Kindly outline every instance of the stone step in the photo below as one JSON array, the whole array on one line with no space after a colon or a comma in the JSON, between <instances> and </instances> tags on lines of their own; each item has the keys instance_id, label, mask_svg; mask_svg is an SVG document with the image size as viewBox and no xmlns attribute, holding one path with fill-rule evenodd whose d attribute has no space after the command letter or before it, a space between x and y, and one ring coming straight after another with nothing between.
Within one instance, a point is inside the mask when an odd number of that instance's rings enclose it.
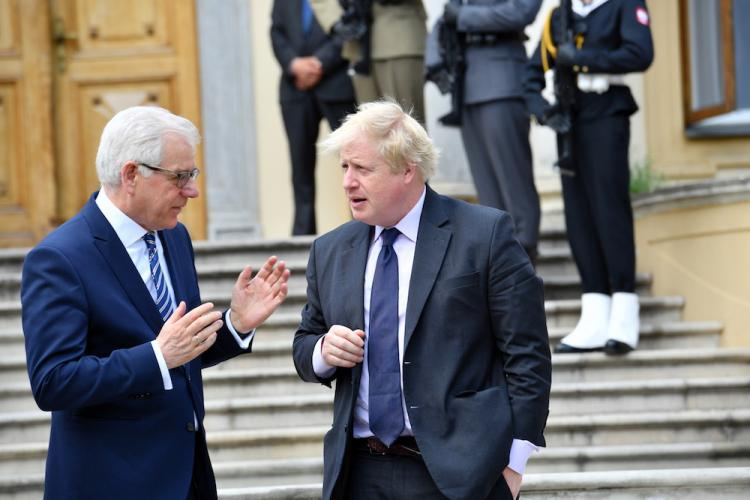
<instances>
[{"instance_id":1,"label":"stone step","mask_svg":"<svg viewBox=\"0 0 750 500\"><path fill-rule=\"evenodd\" d=\"M609 446L555 447L545 448L531 456L526 473L533 474L555 472L580 472L614 470L632 470L714 467L731 467L747 465L750 461L750 443L742 442L700 442L696 443L663 443L629 444Z\"/></svg>"},{"instance_id":2,"label":"stone step","mask_svg":"<svg viewBox=\"0 0 750 500\"><path fill-rule=\"evenodd\" d=\"M704 500L708 498L720 498L724 500L733 500L746 499L750 486L750 467L733 467L727 468L677 469L597 472L526 475L524 481L522 499L551 500L576 498L582 500L646 500L663 499Z\"/></svg>"},{"instance_id":3,"label":"stone step","mask_svg":"<svg viewBox=\"0 0 750 500\"><path fill-rule=\"evenodd\" d=\"M750 377L688 380L672 379L658 380L560 384L553 384L550 411L550 416L596 416L614 414L623 415L646 408L653 412L700 410L742 410L750 407ZM333 391L306 395L206 399L206 428L214 431L292 427L302 425L329 425L332 420ZM44 441L49 435L49 414L33 408L22 411L4 410L0 415L0 443ZM29 395L29 406L34 405Z\"/></svg>"},{"instance_id":4,"label":"stone step","mask_svg":"<svg viewBox=\"0 0 750 500\"><path fill-rule=\"evenodd\" d=\"M750 373L749 376L690 379L623 380L609 382L559 383L553 378L550 406L550 416L621 414L646 409L660 412L673 411L723 409L750 409Z\"/></svg>"},{"instance_id":5,"label":"stone step","mask_svg":"<svg viewBox=\"0 0 750 500\"><path fill-rule=\"evenodd\" d=\"M277 255L280 259L290 262L306 262L310 247L315 238L314 236L301 236L282 239L270 239L266 240L213 242L207 241L194 241L195 259L196 267L200 268L203 264L214 265L224 265L231 268L240 269L249 264L253 264L255 268L271 255Z\"/></svg>"},{"instance_id":6,"label":"stone step","mask_svg":"<svg viewBox=\"0 0 750 500\"><path fill-rule=\"evenodd\" d=\"M554 500L570 499L593 500L640 500L669 499L704 500L708 498L719 498L729 500L745 500L750 483L750 467L734 467L730 468L679 469L549 474L525 474L521 497L525 499ZM307 500L319 500L321 496L321 483L304 485L236 488L223 488L218 492L221 500L280 500L284 499Z\"/></svg>"},{"instance_id":7,"label":"stone step","mask_svg":"<svg viewBox=\"0 0 750 500\"><path fill-rule=\"evenodd\" d=\"M660 296L656 297L642 296L640 300L640 317L642 325L655 325L663 323L674 323L679 321L684 307L684 298L677 296ZM306 297L304 292L297 293L292 290L284 303L269 319L263 327L273 331L285 330L292 334L296 330L299 320L301 311L306 301ZM545 300L545 310L549 329L574 327L580 315L580 299L566 299L564 300ZM21 306L20 301L0 301L0 331L6 338L21 331ZM220 309L228 307L229 301L225 295L214 296L205 293L203 297L206 302L211 301Z\"/></svg>"},{"instance_id":8,"label":"stone step","mask_svg":"<svg viewBox=\"0 0 750 500\"><path fill-rule=\"evenodd\" d=\"M718 349L698 349L642 350L635 351L625 356L608 356L602 353L564 354L552 354L553 378L555 383L581 382L604 382L639 379L643 380L654 379L677 378L682 379L745 376L750 375L750 348L722 348Z\"/></svg>"},{"instance_id":9,"label":"stone step","mask_svg":"<svg viewBox=\"0 0 750 500\"><path fill-rule=\"evenodd\" d=\"M577 298L581 295L580 279L568 253L554 251L549 257L540 256L537 271L544 280L545 297L549 300L567 298ZM221 300L226 301L237 278L244 266L233 266L220 262L208 262L196 265L202 297L225 297ZM304 295L306 288L306 271L307 259L285 260L291 274L289 285L290 293L297 295ZM18 301L20 296L21 271L13 273L0 273L0 301ZM638 273L635 278L638 293L646 294L651 284L650 274ZM263 260L254 260L246 263L251 265L256 272L262 264Z\"/></svg>"},{"instance_id":10,"label":"stone step","mask_svg":"<svg viewBox=\"0 0 750 500\"><path fill-rule=\"evenodd\" d=\"M651 470L680 468L685 469L728 467L737 467L747 464L750 457L750 445L742 443L680 443L676 444L656 444L649 446L624 445L620 446L573 448L548 448L533 456L529 463L524 480L524 496L542 486L534 486L542 482L541 478L560 478L559 472L585 472L607 470L631 470L640 469ZM254 487L289 486L321 483L323 464L322 456L306 458L286 459L264 459L213 463L219 490ZM0 478L0 495L6 499L8 495L24 493L30 496L21 498L40 498L43 486L43 474L26 473ZM703 472L696 470L694 474Z\"/></svg>"},{"instance_id":11,"label":"stone step","mask_svg":"<svg viewBox=\"0 0 750 500\"><path fill-rule=\"evenodd\" d=\"M712 348L719 347L723 325L719 322L691 322L680 321L652 324L641 324L640 329L639 350L694 348ZM551 347L556 345L566 335L572 331L572 326L561 327L557 326L548 328Z\"/></svg>"},{"instance_id":12,"label":"stone step","mask_svg":"<svg viewBox=\"0 0 750 500\"><path fill-rule=\"evenodd\" d=\"M613 357L598 353L552 355L555 388L560 387L569 392L582 391L580 383L600 383L606 388L608 382L617 382L624 386L627 381L655 384L648 397L665 399L661 404L679 400L680 396L673 394L681 391L683 397L690 396L688 403L693 404L702 398L710 398L710 391L704 387L699 379L725 379L726 387L717 381L717 397L721 396L720 391L741 391L744 378L750 376L750 349L676 349L653 351L639 350L622 357ZM264 397L271 397L281 394L288 396L322 396L332 391L321 385L302 382L290 362L286 367L260 366L252 363L253 353L230 361L224 364L237 363L242 358L249 360L247 365L233 365L234 369L215 367L204 370L203 375L206 398L212 400ZM23 367L23 360L19 359L15 370L9 370L9 362L5 362L0 385L0 407L5 411L26 411L35 407ZM671 396L660 394L668 390L674 391ZM16 373L15 379L11 380L7 373ZM574 401L575 397L569 395L568 400ZM657 389L658 383L665 386Z\"/></svg>"},{"instance_id":13,"label":"stone step","mask_svg":"<svg viewBox=\"0 0 750 500\"><path fill-rule=\"evenodd\" d=\"M4 248L0 250L0 274L20 274L24 259L29 249L27 248Z\"/></svg>"}]
</instances>

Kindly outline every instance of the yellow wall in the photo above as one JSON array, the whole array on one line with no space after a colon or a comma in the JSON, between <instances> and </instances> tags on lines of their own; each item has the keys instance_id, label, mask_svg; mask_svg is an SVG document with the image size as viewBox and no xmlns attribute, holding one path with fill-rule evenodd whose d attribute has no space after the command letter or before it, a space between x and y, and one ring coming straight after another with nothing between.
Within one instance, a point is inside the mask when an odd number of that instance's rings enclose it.
<instances>
[{"instance_id":1,"label":"yellow wall","mask_svg":"<svg viewBox=\"0 0 750 500\"><path fill-rule=\"evenodd\" d=\"M683 319L693 321L720 321L725 324L721 344L729 347L750 346L750 267L748 263L750 244L750 201L671 209L663 212L639 216L636 210L636 236L639 270L651 273L653 277L652 294L657 295L679 295L687 299Z\"/></svg>"},{"instance_id":2,"label":"yellow wall","mask_svg":"<svg viewBox=\"0 0 750 500\"><path fill-rule=\"evenodd\" d=\"M652 167L670 178L712 177L718 174L731 174L731 169L750 169L750 154L747 138L719 139L687 139L684 134L684 117L682 103L682 81L678 0L660 0L649 2L655 48L655 61L645 75L645 88L646 102L644 108Z\"/></svg>"},{"instance_id":3,"label":"yellow wall","mask_svg":"<svg viewBox=\"0 0 750 500\"><path fill-rule=\"evenodd\" d=\"M258 177L259 181L260 218L263 238L281 238L291 235L294 202L291 184L291 170L286 137L284 130L278 98L278 83L280 76L280 69L273 55L270 40L270 17L272 0L247 0L250 4L253 51L253 81L255 96ZM326 232L349 219L348 207L341 186L341 172L336 161L331 158L319 158L316 171L317 193L316 207L317 213L317 226L319 233ZM328 127L321 127L321 137L328 132Z\"/></svg>"}]
</instances>

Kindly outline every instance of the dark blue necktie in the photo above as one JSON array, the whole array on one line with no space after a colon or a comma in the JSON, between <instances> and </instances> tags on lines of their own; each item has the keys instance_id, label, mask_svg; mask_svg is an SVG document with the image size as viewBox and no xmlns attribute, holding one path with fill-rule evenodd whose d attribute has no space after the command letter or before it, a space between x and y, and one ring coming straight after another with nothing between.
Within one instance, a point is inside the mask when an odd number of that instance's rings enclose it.
<instances>
[{"instance_id":1,"label":"dark blue necktie","mask_svg":"<svg viewBox=\"0 0 750 500\"><path fill-rule=\"evenodd\" d=\"M151 232L147 232L143 237L146 244L152 279L156 290L156 297L155 301L160 315L165 322L171 315L174 309L173 305L159 261L158 251L155 242L155 235Z\"/></svg>"},{"instance_id":2,"label":"dark blue necktie","mask_svg":"<svg viewBox=\"0 0 750 500\"><path fill-rule=\"evenodd\" d=\"M302 0L301 3L302 4L301 17L303 33L306 35L308 34L311 26L312 21L313 13L309 0Z\"/></svg>"},{"instance_id":3,"label":"dark blue necktie","mask_svg":"<svg viewBox=\"0 0 750 500\"><path fill-rule=\"evenodd\" d=\"M383 230L381 235L382 247L378 257L371 290L370 314L368 344L369 398L369 424L373 434L389 447L398 438L404 427L401 392L398 335L399 320L398 315L399 286L398 259L392 245L400 232L394 228Z\"/></svg>"}]
</instances>

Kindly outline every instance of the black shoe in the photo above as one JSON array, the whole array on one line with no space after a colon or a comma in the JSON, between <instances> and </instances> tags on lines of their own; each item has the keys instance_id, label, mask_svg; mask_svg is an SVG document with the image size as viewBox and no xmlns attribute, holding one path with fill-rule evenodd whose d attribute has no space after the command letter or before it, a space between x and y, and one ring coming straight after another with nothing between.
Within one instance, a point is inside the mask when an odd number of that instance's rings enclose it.
<instances>
[{"instance_id":1,"label":"black shoe","mask_svg":"<svg viewBox=\"0 0 750 500\"><path fill-rule=\"evenodd\" d=\"M609 339L606 343L604 347L604 352L608 355L624 355L628 353L634 349L631 346L623 342L618 341L613 339Z\"/></svg>"},{"instance_id":2,"label":"black shoe","mask_svg":"<svg viewBox=\"0 0 750 500\"><path fill-rule=\"evenodd\" d=\"M602 351L603 347L585 348L580 348L576 347L560 342L554 349L555 353L563 354L576 353L595 352Z\"/></svg>"}]
</instances>

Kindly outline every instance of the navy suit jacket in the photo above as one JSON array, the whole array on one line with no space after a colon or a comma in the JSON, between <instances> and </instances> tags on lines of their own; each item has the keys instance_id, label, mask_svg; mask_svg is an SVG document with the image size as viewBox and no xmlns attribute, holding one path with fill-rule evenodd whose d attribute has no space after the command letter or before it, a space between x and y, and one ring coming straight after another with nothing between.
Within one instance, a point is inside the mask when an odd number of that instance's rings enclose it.
<instances>
[{"instance_id":1,"label":"navy suit jacket","mask_svg":"<svg viewBox=\"0 0 750 500\"><path fill-rule=\"evenodd\" d=\"M214 346L187 365L170 370L173 389L166 392L151 344L164 324L152 298L116 233L95 204L96 192L78 214L48 236L28 254L24 262L21 291L23 324L29 376L34 397L41 410L53 412L45 479L45 498L65 499L102 498L186 499L192 475L196 441L194 413L201 427L204 414L201 369L244 352L224 325ZM186 228L179 223L174 229L159 231L176 301L185 301L189 310L201 304L191 242ZM206 439L202 431L198 439Z\"/></svg>"},{"instance_id":2,"label":"navy suit jacket","mask_svg":"<svg viewBox=\"0 0 750 500\"><path fill-rule=\"evenodd\" d=\"M508 461L512 439L519 438L544 446L543 432L548 414L551 368L541 280L536 276L522 247L514 238L512 221L506 213L440 196L428 187L418 232L406 311L402 373L404 395L411 426L428 469L441 492L450 499L474 500L488 498ZM307 300L293 345L295 367L303 380L328 384L336 378L333 426L325 436L323 499L344 498L343 487L352 434L353 411L359 389L361 364L351 369L338 368L330 380L319 380L312 367L312 353L318 339L334 324L364 330L364 275L373 228L354 220L317 239L312 246L307 271Z\"/></svg>"}]
</instances>

